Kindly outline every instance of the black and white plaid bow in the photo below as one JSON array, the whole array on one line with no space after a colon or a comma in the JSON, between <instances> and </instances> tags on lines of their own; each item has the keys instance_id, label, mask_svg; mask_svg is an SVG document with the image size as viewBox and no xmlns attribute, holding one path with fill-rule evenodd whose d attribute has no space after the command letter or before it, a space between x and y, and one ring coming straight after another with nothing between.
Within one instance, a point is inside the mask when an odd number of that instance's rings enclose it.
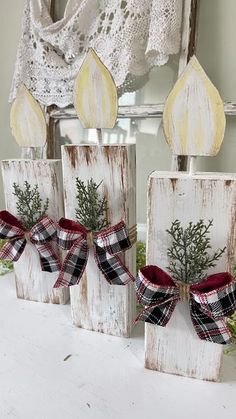
<instances>
[{"instance_id":1,"label":"black and white plaid bow","mask_svg":"<svg viewBox=\"0 0 236 419\"><path fill-rule=\"evenodd\" d=\"M140 270L136 280L136 290L138 301L145 307L136 320L141 320L161 326L166 326L171 316L178 301L182 300L189 301L191 318L195 329L199 338L205 340L220 344L227 344L231 342L231 335L226 325L224 317L232 315L236 309L236 286L231 275L226 272L214 274L210 276L204 281L200 283L187 286L175 284L169 275L157 266L150 265L145 267Z\"/></svg>"},{"instance_id":2,"label":"black and white plaid bow","mask_svg":"<svg viewBox=\"0 0 236 419\"><path fill-rule=\"evenodd\" d=\"M36 248L39 254L41 265L43 271L51 272L60 271L60 261L58 256L53 249L50 242L56 238L57 227L55 222L46 216L44 217L34 225L30 231L25 231L23 224L14 216L7 211L0 211L0 239L6 239L7 241L0 251L0 259L9 260L15 262L18 260L24 251L27 241L31 242Z\"/></svg>"},{"instance_id":3,"label":"black and white plaid bow","mask_svg":"<svg viewBox=\"0 0 236 419\"><path fill-rule=\"evenodd\" d=\"M89 249L93 249L95 260L98 267L108 282L114 285L124 285L135 279L117 255L118 253L123 252L132 246L125 225L123 221L113 226L98 232L93 233L87 230L84 226L77 222L63 218L59 221L58 238L58 246L65 250L69 250L65 259L58 278L54 286L55 288L72 286L78 284L86 267L89 253Z\"/></svg>"}]
</instances>

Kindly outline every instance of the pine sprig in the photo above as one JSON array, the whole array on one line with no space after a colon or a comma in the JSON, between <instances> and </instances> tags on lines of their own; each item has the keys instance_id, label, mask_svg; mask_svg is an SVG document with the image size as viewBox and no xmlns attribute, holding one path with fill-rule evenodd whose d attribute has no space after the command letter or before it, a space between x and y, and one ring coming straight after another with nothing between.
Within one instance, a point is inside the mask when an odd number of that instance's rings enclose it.
<instances>
[{"instance_id":1,"label":"pine sprig","mask_svg":"<svg viewBox=\"0 0 236 419\"><path fill-rule=\"evenodd\" d=\"M189 223L186 229L183 229L179 220L175 220L172 224L170 229L165 231L171 236L172 242L171 247L167 249L167 254L170 259L170 264L167 269L171 273L173 278L176 282L193 283L199 282L206 279L208 269L214 267L226 249L226 247L216 250L211 256L208 252L211 248L210 239L208 235L213 224L213 220L209 220L208 224L204 224L203 220L199 220L196 224Z\"/></svg>"},{"instance_id":2,"label":"pine sprig","mask_svg":"<svg viewBox=\"0 0 236 419\"><path fill-rule=\"evenodd\" d=\"M38 188L38 184L33 187L26 181L24 183L24 188L21 188L18 184L14 183L13 186L14 191L13 193L17 198L16 209L17 207L17 213L23 224L26 230L30 230L33 226L39 219L45 215L48 209L49 205L49 201L48 197L43 205Z\"/></svg>"},{"instance_id":3,"label":"pine sprig","mask_svg":"<svg viewBox=\"0 0 236 419\"><path fill-rule=\"evenodd\" d=\"M82 224L89 230L94 231L99 231L108 226L107 213L108 210L107 199L104 197L101 198L98 190L103 181L98 184L95 183L92 178L86 184L78 178L76 178L76 188L77 192L76 199L77 197L78 206L76 209L76 219Z\"/></svg>"}]
</instances>

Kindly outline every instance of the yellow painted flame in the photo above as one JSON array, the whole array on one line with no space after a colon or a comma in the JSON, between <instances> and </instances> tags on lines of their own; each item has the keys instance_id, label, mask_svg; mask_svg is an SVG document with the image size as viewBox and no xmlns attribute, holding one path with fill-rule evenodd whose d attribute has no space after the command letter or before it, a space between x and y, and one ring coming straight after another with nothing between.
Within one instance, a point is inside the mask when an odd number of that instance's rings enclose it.
<instances>
[{"instance_id":1,"label":"yellow painted flame","mask_svg":"<svg viewBox=\"0 0 236 419\"><path fill-rule=\"evenodd\" d=\"M163 118L163 123L164 131L167 142L171 148L173 153L178 155L213 156L219 152L224 136L226 122L223 103L218 91L209 79L195 56L191 59L170 93L165 104Z\"/></svg>"},{"instance_id":2,"label":"yellow painted flame","mask_svg":"<svg viewBox=\"0 0 236 419\"><path fill-rule=\"evenodd\" d=\"M22 147L43 147L46 141L47 129L45 117L41 108L37 101L34 98L26 87L26 86L22 84L17 91L17 95L12 105L10 113L10 125L12 133L15 138L16 142Z\"/></svg>"},{"instance_id":3,"label":"yellow painted flame","mask_svg":"<svg viewBox=\"0 0 236 419\"><path fill-rule=\"evenodd\" d=\"M89 49L89 51L76 78L74 88L74 106L78 116L84 128L113 128L116 122L118 107L117 90L113 78L108 70L101 61L93 49Z\"/></svg>"}]
</instances>

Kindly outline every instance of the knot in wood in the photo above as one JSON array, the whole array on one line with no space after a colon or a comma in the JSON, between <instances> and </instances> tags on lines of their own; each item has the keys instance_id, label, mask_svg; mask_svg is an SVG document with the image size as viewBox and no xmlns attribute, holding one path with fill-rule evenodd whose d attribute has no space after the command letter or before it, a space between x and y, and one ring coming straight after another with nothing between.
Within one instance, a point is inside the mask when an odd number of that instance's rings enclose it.
<instances>
[{"instance_id":1,"label":"knot in wood","mask_svg":"<svg viewBox=\"0 0 236 419\"><path fill-rule=\"evenodd\" d=\"M27 231L24 233L24 237L27 242L28 242L32 241L29 239L31 238L30 233L31 232Z\"/></svg>"},{"instance_id":2,"label":"knot in wood","mask_svg":"<svg viewBox=\"0 0 236 419\"><path fill-rule=\"evenodd\" d=\"M190 286L189 284L185 284L181 283L182 284L179 284L180 297L180 301L186 302L186 301L188 302L190 298Z\"/></svg>"},{"instance_id":3,"label":"knot in wood","mask_svg":"<svg viewBox=\"0 0 236 419\"><path fill-rule=\"evenodd\" d=\"M88 231L87 233L87 237L86 237L88 248L91 249L93 248L93 233L92 231Z\"/></svg>"}]
</instances>

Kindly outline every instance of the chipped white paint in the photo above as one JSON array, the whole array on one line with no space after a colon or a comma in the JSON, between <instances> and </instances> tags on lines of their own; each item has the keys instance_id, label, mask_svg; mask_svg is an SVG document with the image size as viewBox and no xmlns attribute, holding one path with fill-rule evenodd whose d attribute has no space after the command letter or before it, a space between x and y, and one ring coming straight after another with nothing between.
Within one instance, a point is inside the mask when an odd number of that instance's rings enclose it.
<instances>
[{"instance_id":1,"label":"chipped white paint","mask_svg":"<svg viewBox=\"0 0 236 419\"><path fill-rule=\"evenodd\" d=\"M117 90L113 78L108 70L101 61L93 49L91 47L88 53L75 80L74 89L74 105L79 118L84 128L113 128L116 122L118 107Z\"/></svg>"},{"instance_id":2,"label":"chipped white paint","mask_svg":"<svg viewBox=\"0 0 236 419\"><path fill-rule=\"evenodd\" d=\"M49 197L49 207L47 214L53 219L57 221L63 214L63 198L62 185L61 164L60 160L20 160L4 160L2 163L2 169L4 188L6 209L14 215L17 216L16 202L17 198L12 194L13 190L12 186L14 182L22 186L26 180L32 185L38 185L40 194L43 200ZM25 250L18 262L14 263L17 296L20 298L36 301L65 304L69 298L69 293L67 289L53 289L53 285L56 280L57 274L44 272L41 269L39 257L35 248L32 244L27 243Z\"/></svg>"},{"instance_id":3,"label":"chipped white paint","mask_svg":"<svg viewBox=\"0 0 236 419\"><path fill-rule=\"evenodd\" d=\"M149 197L148 202L147 264L156 264L165 270L168 265L167 252L169 238L165 229L170 228L171 224L175 219L179 219L185 227L190 221L196 222L201 218L206 221L213 218L213 225L210 235L213 252L216 248L227 246L227 251L217 263L216 267L208 273L231 270L234 256L235 242L236 190L236 174L205 173L197 174L191 177L187 173L173 172L155 172L149 177L148 193ZM219 377L223 346L200 340L197 336L191 321L188 303L178 303L170 321L165 328L150 324L145 324L145 366L150 369L202 379L217 381Z\"/></svg>"},{"instance_id":4,"label":"chipped white paint","mask_svg":"<svg viewBox=\"0 0 236 419\"><path fill-rule=\"evenodd\" d=\"M19 88L15 99L12 105L10 115L10 124L13 136L14 136L17 143L22 147L43 147L46 141L47 131L46 122L44 114L38 102L34 98L27 88L22 84Z\"/></svg>"},{"instance_id":5,"label":"chipped white paint","mask_svg":"<svg viewBox=\"0 0 236 419\"><path fill-rule=\"evenodd\" d=\"M202 68L195 56L193 56L173 88L166 101L163 116L163 126L166 139L173 153L177 155L198 155L215 156L219 151L224 137L225 125L225 121L224 106L218 91L211 82Z\"/></svg>"},{"instance_id":6,"label":"chipped white paint","mask_svg":"<svg viewBox=\"0 0 236 419\"><path fill-rule=\"evenodd\" d=\"M75 185L77 176L83 181L87 181L92 177L96 183L102 181L103 192L107 198L109 207L108 218L113 225L123 219L129 228L136 223L135 214L135 145L99 146L82 145L78 146L69 145L62 147L65 202L65 213L67 218L75 219L75 210L77 206ZM93 255L90 255L85 273L82 278L79 285L70 288L73 323L80 327L118 336L129 336L135 315L135 296L133 283L126 286L109 285L96 266ZM134 273L135 269L135 246L126 252L124 258L126 266Z\"/></svg>"}]
</instances>

